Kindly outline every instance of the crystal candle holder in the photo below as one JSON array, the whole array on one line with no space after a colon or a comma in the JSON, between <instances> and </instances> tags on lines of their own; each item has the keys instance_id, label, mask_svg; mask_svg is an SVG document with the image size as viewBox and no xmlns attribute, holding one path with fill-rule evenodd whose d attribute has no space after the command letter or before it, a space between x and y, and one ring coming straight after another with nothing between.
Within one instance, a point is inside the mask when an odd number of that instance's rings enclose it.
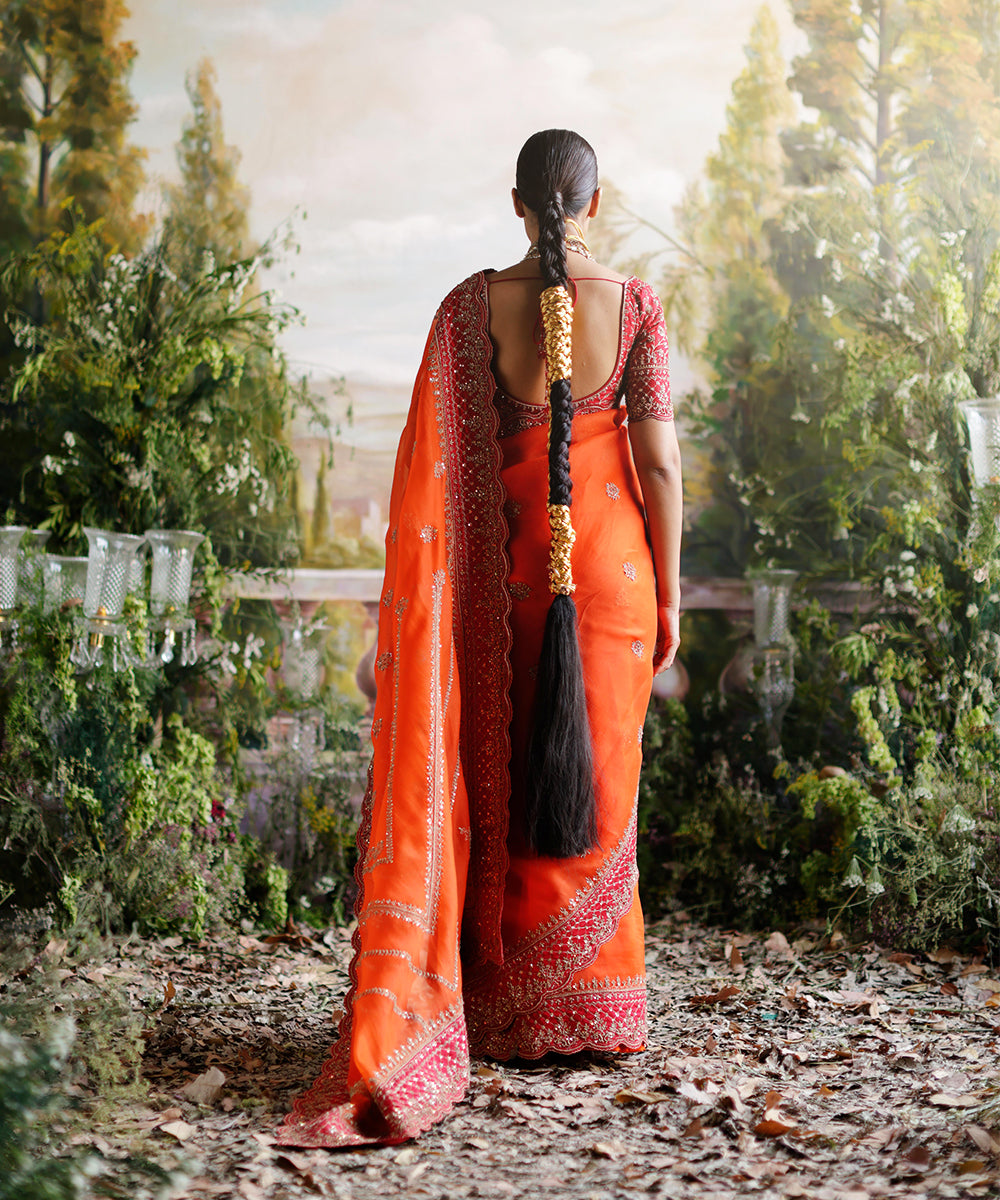
<instances>
[{"instance_id":1,"label":"crystal candle holder","mask_svg":"<svg viewBox=\"0 0 1000 1200\"><path fill-rule=\"evenodd\" d=\"M329 627L321 624L305 628L299 623L293 624L283 623L284 649L282 657L282 677L287 690L300 701L313 700L320 690L324 675L323 654Z\"/></svg>"},{"instance_id":2,"label":"crystal candle holder","mask_svg":"<svg viewBox=\"0 0 1000 1200\"><path fill-rule=\"evenodd\" d=\"M115 672L130 666L141 665L131 647L128 628L122 619L123 605L129 592L135 554L144 541L144 537L85 527L89 548L85 594L83 629L72 650L69 660L82 672L101 667L108 660Z\"/></svg>"},{"instance_id":3,"label":"crystal candle holder","mask_svg":"<svg viewBox=\"0 0 1000 1200\"><path fill-rule=\"evenodd\" d=\"M1000 484L1000 396L962 401L959 405L965 418L969 435L971 467L974 487L978 489L991 485Z\"/></svg>"},{"instance_id":4,"label":"crystal candle holder","mask_svg":"<svg viewBox=\"0 0 1000 1200\"><path fill-rule=\"evenodd\" d=\"M789 628L792 589L799 573L793 570L762 570L749 573L748 577L753 585L754 622L753 627L755 644L760 647L781 644L792 645L792 640Z\"/></svg>"},{"instance_id":5,"label":"crystal candle holder","mask_svg":"<svg viewBox=\"0 0 1000 1200\"><path fill-rule=\"evenodd\" d=\"M145 540L143 536L122 534L88 527L84 529L89 543L87 583L84 604L84 613L87 618L115 621L120 618L129 586L135 553Z\"/></svg>"},{"instance_id":6,"label":"crystal candle holder","mask_svg":"<svg viewBox=\"0 0 1000 1200\"><path fill-rule=\"evenodd\" d=\"M148 530L145 537L152 551L152 566L150 588L150 619L146 661L149 666L167 665L179 655L181 666L188 666L197 661L196 623L188 614L194 555L204 538L203 534L181 530Z\"/></svg>"},{"instance_id":7,"label":"crystal candle holder","mask_svg":"<svg viewBox=\"0 0 1000 1200\"><path fill-rule=\"evenodd\" d=\"M282 632L285 648L281 656L281 677L287 689L297 700L308 701L317 695L323 683L323 652L330 629L328 625L312 625L306 628L299 622L294 624L282 622Z\"/></svg>"},{"instance_id":8,"label":"crystal candle holder","mask_svg":"<svg viewBox=\"0 0 1000 1200\"><path fill-rule=\"evenodd\" d=\"M27 529L23 526L0 527L0 612L11 613L18 603L19 579L19 546Z\"/></svg>"},{"instance_id":9,"label":"crystal candle holder","mask_svg":"<svg viewBox=\"0 0 1000 1200\"><path fill-rule=\"evenodd\" d=\"M68 604L76 604L83 605L86 592L87 574L89 558L84 557L60 556L45 554L43 561L43 574L44 608L47 613Z\"/></svg>"},{"instance_id":10,"label":"crystal candle holder","mask_svg":"<svg viewBox=\"0 0 1000 1200\"><path fill-rule=\"evenodd\" d=\"M197 532L174 530L148 530L145 535L152 551L152 574L150 588L150 610L155 618L173 614L185 616L189 603L194 554L205 536Z\"/></svg>"},{"instance_id":11,"label":"crystal candle holder","mask_svg":"<svg viewBox=\"0 0 1000 1200\"><path fill-rule=\"evenodd\" d=\"M780 746L781 725L785 713L794 696L795 687L794 668L794 651L791 645L779 641L755 648L751 670L751 686L757 698L767 729L768 749L777 750Z\"/></svg>"},{"instance_id":12,"label":"crystal candle holder","mask_svg":"<svg viewBox=\"0 0 1000 1200\"><path fill-rule=\"evenodd\" d=\"M0 650L13 649L17 645L18 622L13 612L18 602L19 574L19 546L23 536L27 530L22 526L0 527Z\"/></svg>"}]
</instances>

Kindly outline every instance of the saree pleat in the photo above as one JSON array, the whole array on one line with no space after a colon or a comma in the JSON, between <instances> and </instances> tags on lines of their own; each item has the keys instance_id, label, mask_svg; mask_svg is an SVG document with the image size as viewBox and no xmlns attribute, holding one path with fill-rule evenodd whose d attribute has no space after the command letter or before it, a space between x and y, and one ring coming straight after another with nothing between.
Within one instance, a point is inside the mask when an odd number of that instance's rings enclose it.
<instances>
[{"instance_id":1,"label":"saree pleat","mask_svg":"<svg viewBox=\"0 0 1000 1200\"><path fill-rule=\"evenodd\" d=\"M636 889L635 816L642 722L649 693L656 619L652 570L639 491L619 411L603 411L576 417L571 452L577 609L595 754L600 848L576 860L538 859L527 850L521 831L522 767L548 595L544 427L498 438L484 274L478 273L452 291L437 314L427 344L396 461L378 635L372 762L359 832L358 892L350 984L337 1040L318 1080L297 1101L277 1136L280 1144L332 1147L411 1139L445 1114L467 1089L470 1051L502 1058L593 1048L638 1049L645 1042L642 918Z\"/></svg>"}]
</instances>

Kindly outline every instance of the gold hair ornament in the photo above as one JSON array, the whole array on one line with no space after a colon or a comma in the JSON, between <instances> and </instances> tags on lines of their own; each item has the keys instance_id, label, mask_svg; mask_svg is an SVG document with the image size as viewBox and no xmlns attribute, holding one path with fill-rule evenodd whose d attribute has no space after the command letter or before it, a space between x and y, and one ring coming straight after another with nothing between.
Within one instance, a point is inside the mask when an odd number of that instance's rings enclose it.
<instances>
[{"instance_id":1,"label":"gold hair ornament","mask_svg":"<svg viewBox=\"0 0 1000 1200\"><path fill-rule=\"evenodd\" d=\"M575 585L572 578L571 553L576 537L571 520L569 506L548 504L547 509L549 517L550 533L551 538L548 570L550 593L569 595L575 591Z\"/></svg>"},{"instance_id":2,"label":"gold hair ornament","mask_svg":"<svg viewBox=\"0 0 1000 1200\"><path fill-rule=\"evenodd\" d=\"M540 306L544 332L544 350L546 361L547 388L551 389L552 384L559 380L568 380L571 376L573 301L567 289L560 284L546 289L540 295Z\"/></svg>"}]
</instances>

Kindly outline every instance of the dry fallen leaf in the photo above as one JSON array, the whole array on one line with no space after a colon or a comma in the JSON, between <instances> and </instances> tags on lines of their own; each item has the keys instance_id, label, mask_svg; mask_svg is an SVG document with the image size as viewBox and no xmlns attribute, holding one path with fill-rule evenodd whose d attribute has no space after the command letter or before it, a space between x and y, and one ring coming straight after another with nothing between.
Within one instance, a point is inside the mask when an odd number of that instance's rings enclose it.
<instances>
[{"instance_id":1,"label":"dry fallen leaf","mask_svg":"<svg viewBox=\"0 0 1000 1200\"><path fill-rule=\"evenodd\" d=\"M959 978L980 974L984 974L988 972L989 968L979 960L974 960L966 965L959 974Z\"/></svg>"},{"instance_id":2,"label":"dry fallen leaf","mask_svg":"<svg viewBox=\"0 0 1000 1200\"><path fill-rule=\"evenodd\" d=\"M1000 1157L1000 1143L987 1129L977 1126L968 1126L963 1130L980 1151L991 1154L996 1157Z\"/></svg>"},{"instance_id":3,"label":"dry fallen leaf","mask_svg":"<svg viewBox=\"0 0 1000 1200\"><path fill-rule=\"evenodd\" d=\"M218 1097L226 1080L225 1074L215 1067L211 1067L182 1089L182 1095L194 1103L209 1105L213 1104Z\"/></svg>"},{"instance_id":4,"label":"dry fallen leaf","mask_svg":"<svg viewBox=\"0 0 1000 1200\"><path fill-rule=\"evenodd\" d=\"M616 1093L614 1100L616 1104L633 1104L650 1105L671 1099L670 1095L664 1092L627 1089L623 1089Z\"/></svg>"},{"instance_id":5,"label":"dry fallen leaf","mask_svg":"<svg viewBox=\"0 0 1000 1200\"><path fill-rule=\"evenodd\" d=\"M938 964L949 964L960 959L960 955L950 947L944 946L934 951L926 953L926 957L930 960Z\"/></svg>"},{"instance_id":6,"label":"dry fallen leaf","mask_svg":"<svg viewBox=\"0 0 1000 1200\"><path fill-rule=\"evenodd\" d=\"M693 1082L685 1081L680 1083L677 1089L678 1094L696 1104L714 1104L718 1088L715 1089L715 1093L701 1088Z\"/></svg>"},{"instance_id":7,"label":"dry fallen leaf","mask_svg":"<svg viewBox=\"0 0 1000 1200\"><path fill-rule=\"evenodd\" d=\"M713 1005L725 1002L740 994L740 989L734 985L730 984L724 986L717 992L705 995L694 995L689 998L692 1005Z\"/></svg>"},{"instance_id":8,"label":"dry fallen leaf","mask_svg":"<svg viewBox=\"0 0 1000 1200\"><path fill-rule=\"evenodd\" d=\"M163 1132L175 1137L178 1141L183 1142L192 1136L196 1131L196 1127L182 1120L176 1120L160 1125L158 1128Z\"/></svg>"},{"instance_id":9,"label":"dry fallen leaf","mask_svg":"<svg viewBox=\"0 0 1000 1200\"><path fill-rule=\"evenodd\" d=\"M963 1175L968 1174L982 1174L986 1172L988 1168L985 1162L978 1160L966 1160L959 1165L959 1173Z\"/></svg>"},{"instance_id":10,"label":"dry fallen leaf","mask_svg":"<svg viewBox=\"0 0 1000 1200\"><path fill-rule=\"evenodd\" d=\"M880 1002L877 996L869 993L850 990L843 990L839 992L823 992L822 995L833 1003L851 1010L858 1010L867 1009L870 1016L874 1017L878 1015L880 1010Z\"/></svg>"},{"instance_id":11,"label":"dry fallen leaf","mask_svg":"<svg viewBox=\"0 0 1000 1200\"><path fill-rule=\"evenodd\" d=\"M931 1164L932 1156L930 1151L926 1146L919 1145L912 1148L903 1155L904 1160L914 1166L923 1168Z\"/></svg>"},{"instance_id":12,"label":"dry fallen leaf","mask_svg":"<svg viewBox=\"0 0 1000 1200\"><path fill-rule=\"evenodd\" d=\"M759 1136L768 1137L777 1137L782 1136L791 1132L797 1128L796 1123L787 1123L774 1119L763 1119L754 1126L754 1133Z\"/></svg>"},{"instance_id":13,"label":"dry fallen leaf","mask_svg":"<svg viewBox=\"0 0 1000 1200\"><path fill-rule=\"evenodd\" d=\"M770 954L774 954L789 958L793 958L793 953L792 948L784 934L779 931L773 931L764 943L765 950Z\"/></svg>"},{"instance_id":14,"label":"dry fallen leaf","mask_svg":"<svg viewBox=\"0 0 1000 1200\"><path fill-rule=\"evenodd\" d=\"M936 1093L928 1098L928 1103L941 1107L954 1108L977 1107L981 1102L981 1096L974 1094L955 1095L950 1093Z\"/></svg>"}]
</instances>

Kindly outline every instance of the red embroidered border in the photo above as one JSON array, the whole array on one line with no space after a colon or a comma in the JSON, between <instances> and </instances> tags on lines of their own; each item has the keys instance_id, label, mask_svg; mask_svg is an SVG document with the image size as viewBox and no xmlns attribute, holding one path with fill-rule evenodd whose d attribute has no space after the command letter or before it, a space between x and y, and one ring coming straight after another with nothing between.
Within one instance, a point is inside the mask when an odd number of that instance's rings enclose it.
<instances>
[{"instance_id":1,"label":"red embroidered border","mask_svg":"<svg viewBox=\"0 0 1000 1200\"><path fill-rule=\"evenodd\" d=\"M515 1057L533 1059L550 1052L570 1054L586 1049L613 1051L637 1051L645 1048L647 1036L647 1010L645 981L638 979L604 979L573 987L547 997L537 1009L517 1017L508 1030L488 1032L477 1048L479 1053L502 1061Z\"/></svg>"},{"instance_id":2,"label":"red embroidered border","mask_svg":"<svg viewBox=\"0 0 1000 1200\"><path fill-rule=\"evenodd\" d=\"M360 1127L358 1107L346 1095L346 1053L336 1054L339 1044L320 1077L276 1134L277 1144L305 1147L331 1148L374 1143L393 1144L418 1136L443 1117L464 1095L468 1085L469 1055L464 1019L461 1012L449 1014L451 1022L391 1074L371 1087L371 1097L377 1108L371 1115L377 1125L369 1131Z\"/></svg>"},{"instance_id":3,"label":"red embroidered border","mask_svg":"<svg viewBox=\"0 0 1000 1200\"><path fill-rule=\"evenodd\" d=\"M470 804L472 843L462 948L464 962L503 962L500 927L507 858L508 807L501 799L509 795L511 646L510 601L506 586L509 566L506 549L508 530L503 511L505 495L500 478L501 457L497 439L498 416L493 401L490 367L493 351L489 333L485 274L481 271L453 289L441 306L434 342L439 426L448 477L450 570L453 582L455 639L459 652L462 696L462 768ZM446 394L441 381L453 381L453 390Z\"/></svg>"}]
</instances>

